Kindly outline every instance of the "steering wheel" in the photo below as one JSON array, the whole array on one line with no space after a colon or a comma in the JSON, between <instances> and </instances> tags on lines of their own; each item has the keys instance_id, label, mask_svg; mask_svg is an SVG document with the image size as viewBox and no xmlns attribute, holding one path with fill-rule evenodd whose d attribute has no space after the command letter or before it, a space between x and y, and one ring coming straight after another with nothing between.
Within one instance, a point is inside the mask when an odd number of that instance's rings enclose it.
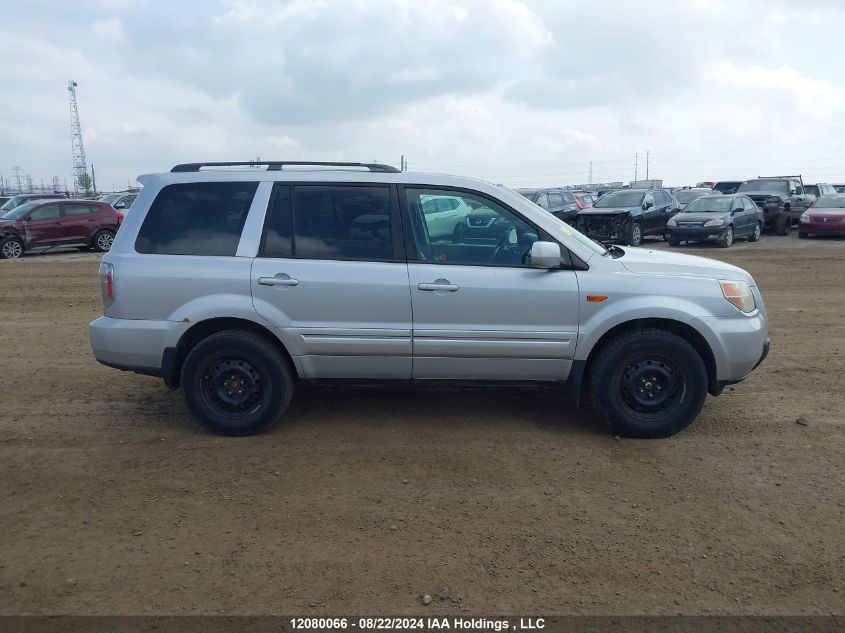
<instances>
[{"instance_id":1,"label":"steering wheel","mask_svg":"<svg viewBox=\"0 0 845 633\"><path fill-rule=\"evenodd\" d=\"M497 243L490 258L489 263L495 263L503 253L508 253L512 255L518 254L522 245L521 240L522 235L520 235L519 230L515 227L511 226L502 234ZM520 260L522 264L526 264L530 255L530 246L522 252ZM516 244L511 245L509 240L512 230L517 232L517 240Z\"/></svg>"}]
</instances>

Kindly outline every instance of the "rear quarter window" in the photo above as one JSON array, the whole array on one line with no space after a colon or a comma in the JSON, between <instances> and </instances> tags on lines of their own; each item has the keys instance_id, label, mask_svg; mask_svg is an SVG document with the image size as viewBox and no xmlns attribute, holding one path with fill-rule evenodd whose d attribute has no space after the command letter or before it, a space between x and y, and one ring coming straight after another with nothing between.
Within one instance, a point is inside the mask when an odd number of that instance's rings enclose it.
<instances>
[{"instance_id":1,"label":"rear quarter window","mask_svg":"<svg viewBox=\"0 0 845 633\"><path fill-rule=\"evenodd\" d=\"M245 220L257 188L258 182L216 182L212 183L189 183L169 185L162 188L149 209L136 239L135 250L140 253L151 254L221 256L235 256Z\"/></svg>"}]
</instances>

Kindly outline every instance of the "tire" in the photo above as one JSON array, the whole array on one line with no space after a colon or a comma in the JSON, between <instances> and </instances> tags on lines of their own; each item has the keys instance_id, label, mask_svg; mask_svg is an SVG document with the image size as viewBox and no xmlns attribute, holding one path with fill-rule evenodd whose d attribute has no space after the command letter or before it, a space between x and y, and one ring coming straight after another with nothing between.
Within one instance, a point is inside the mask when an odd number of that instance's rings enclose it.
<instances>
[{"instance_id":1,"label":"tire","mask_svg":"<svg viewBox=\"0 0 845 633\"><path fill-rule=\"evenodd\" d=\"M682 241L674 239L669 239L668 242L671 247L679 247Z\"/></svg>"},{"instance_id":2,"label":"tire","mask_svg":"<svg viewBox=\"0 0 845 633\"><path fill-rule=\"evenodd\" d=\"M106 252L110 250L114 237L114 232L105 229L97 232L92 239L92 247L98 252Z\"/></svg>"},{"instance_id":3,"label":"tire","mask_svg":"<svg viewBox=\"0 0 845 633\"><path fill-rule=\"evenodd\" d=\"M19 239L15 237L9 236L0 241L0 259L17 259L23 256L25 251L24 243Z\"/></svg>"},{"instance_id":4,"label":"tire","mask_svg":"<svg viewBox=\"0 0 845 633\"><path fill-rule=\"evenodd\" d=\"M708 376L704 362L693 346L681 337L667 331L653 328L642 328L625 333L610 341L601 348L592 364L589 378L592 403L599 417L619 435L638 438L661 438L676 434L691 424L702 408L708 389Z\"/></svg>"},{"instance_id":5,"label":"tire","mask_svg":"<svg viewBox=\"0 0 845 633\"><path fill-rule=\"evenodd\" d=\"M720 239L718 243L720 247L725 248L729 248L733 244L734 238L734 230L732 225L729 225Z\"/></svg>"},{"instance_id":6,"label":"tire","mask_svg":"<svg viewBox=\"0 0 845 633\"><path fill-rule=\"evenodd\" d=\"M640 223L636 221L629 221L626 226L625 231L625 239L626 245L637 247L641 245L643 237L642 227Z\"/></svg>"},{"instance_id":7,"label":"tire","mask_svg":"<svg viewBox=\"0 0 845 633\"><path fill-rule=\"evenodd\" d=\"M791 230L791 219L788 210L777 217L774 224L775 231L777 235L785 236L789 234Z\"/></svg>"},{"instance_id":8,"label":"tire","mask_svg":"<svg viewBox=\"0 0 845 633\"><path fill-rule=\"evenodd\" d=\"M798 237L802 239L805 239L809 237L809 235L807 232L803 231L799 231L798 233Z\"/></svg>"},{"instance_id":9,"label":"tire","mask_svg":"<svg viewBox=\"0 0 845 633\"><path fill-rule=\"evenodd\" d=\"M276 423L289 405L293 391L293 370L272 344L264 338L252 333L233 330L214 334L201 341L188 354L181 369L181 384L186 405L197 421L209 431L225 436L243 436L256 434Z\"/></svg>"},{"instance_id":10,"label":"tire","mask_svg":"<svg viewBox=\"0 0 845 633\"><path fill-rule=\"evenodd\" d=\"M758 221L755 225L754 231L748 239L749 242L758 242L762 234L762 226Z\"/></svg>"}]
</instances>

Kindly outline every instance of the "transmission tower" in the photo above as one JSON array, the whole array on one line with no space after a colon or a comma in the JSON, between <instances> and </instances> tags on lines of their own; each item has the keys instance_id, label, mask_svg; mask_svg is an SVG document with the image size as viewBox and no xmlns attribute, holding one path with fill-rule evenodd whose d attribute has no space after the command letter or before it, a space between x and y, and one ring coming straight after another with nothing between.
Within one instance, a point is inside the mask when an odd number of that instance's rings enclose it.
<instances>
[{"instance_id":1,"label":"transmission tower","mask_svg":"<svg viewBox=\"0 0 845 633\"><path fill-rule=\"evenodd\" d=\"M74 81L69 79L68 86L70 105L71 131L72 141L72 159L74 192L77 193L86 188L81 186L81 179L87 180L87 167L84 150L75 89L78 84Z\"/></svg>"},{"instance_id":2,"label":"transmission tower","mask_svg":"<svg viewBox=\"0 0 845 633\"><path fill-rule=\"evenodd\" d=\"M15 177L17 185L17 190L19 194L23 192L21 180L21 174L24 170L19 166L14 166L11 170L15 173Z\"/></svg>"}]
</instances>

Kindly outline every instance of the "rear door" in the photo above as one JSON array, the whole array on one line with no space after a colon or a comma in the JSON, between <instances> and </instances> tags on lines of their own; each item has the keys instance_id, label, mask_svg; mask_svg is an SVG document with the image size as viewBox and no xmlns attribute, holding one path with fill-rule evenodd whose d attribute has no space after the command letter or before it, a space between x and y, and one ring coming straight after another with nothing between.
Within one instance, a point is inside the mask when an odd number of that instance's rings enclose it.
<instances>
[{"instance_id":1,"label":"rear door","mask_svg":"<svg viewBox=\"0 0 845 633\"><path fill-rule=\"evenodd\" d=\"M78 203L74 202L61 204L64 240L70 243L87 242L92 234L97 225L98 217L98 209L97 205L88 203Z\"/></svg>"},{"instance_id":2,"label":"rear door","mask_svg":"<svg viewBox=\"0 0 845 633\"><path fill-rule=\"evenodd\" d=\"M261 245L252 267L251 284L255 309L281 331L306 376L310 378L384 378L409 379L411 375L411 305L395 187L378 184L298 184L276 183L271 197Z\"/></svg>"},{"instance_id":3,"label":"rear door","mask_svg":"<svg viewBox=\"0 0 845 633\"><path fill-rule=\"evenodd\" d=\"M412 227L406 249L409 255L408 272L413 311L413 375L415 379L538 380L560 381L567 378L575 350L578 321L578 287L575 272L571 270L543 270L530 267L530 245L539 238L540 231L511 209L478 192L407 187L403 189L407 222ZM448 193L460 197L473 210L448 240L430 240L421 202L426 196Z\"/></svg>"},{"instance_id":4,"label":"rear door","mask_svg":"<svg viewBox=\"0 0 845 633\"><path fill-rule=\"evenodd\" d=\"M64 230L61 220L61 212L58 204L47 204L31 211L25 220L25 233L28 247L54 246L64 241Z\"/></svg>"}]
</instances>

